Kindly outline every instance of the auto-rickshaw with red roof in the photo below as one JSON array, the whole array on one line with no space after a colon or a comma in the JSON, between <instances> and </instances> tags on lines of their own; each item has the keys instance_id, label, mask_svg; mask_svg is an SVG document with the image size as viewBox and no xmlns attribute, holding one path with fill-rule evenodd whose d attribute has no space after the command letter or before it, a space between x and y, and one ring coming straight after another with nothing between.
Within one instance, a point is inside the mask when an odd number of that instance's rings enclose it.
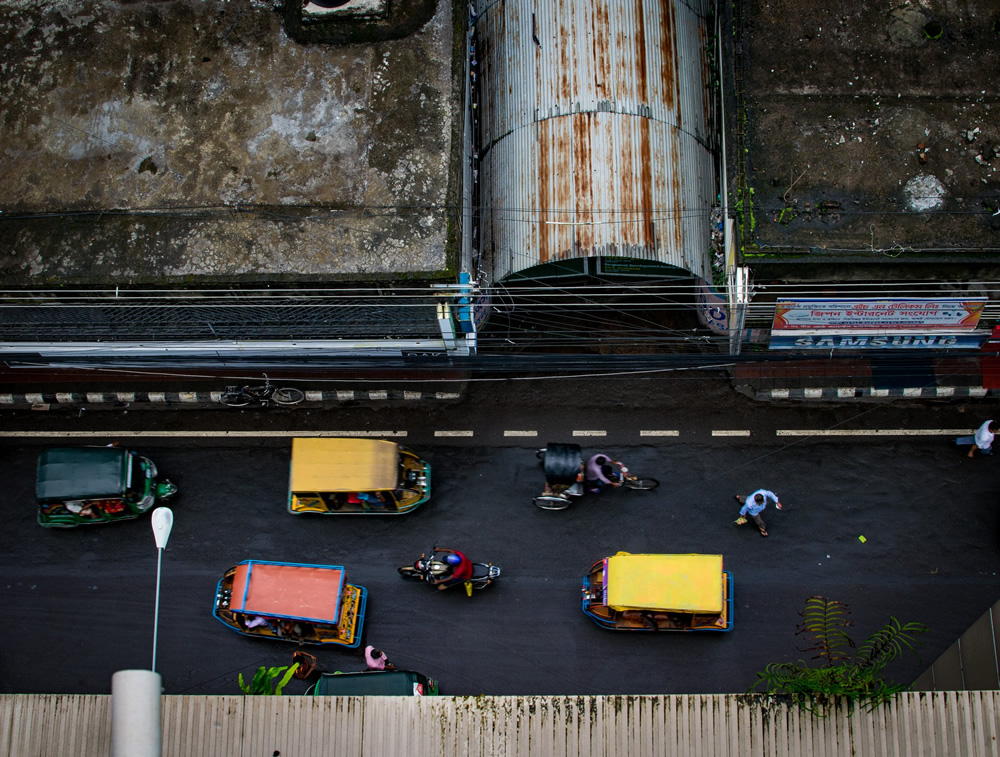
<instances>
[{"instance_id":1,"label":"auto-rickshaw with red roof","mask_svg":"<svg viewBox=\"0 0 1000 757\"><path fill-rule=\"evenodd\" d=\"M246 636L284 640L304 644L335 644L353 648L360 646L367 595L366 588L347 583L345 569L341 566L246 560L228 570L218 583L213 614L224 625Z\"/></svg>"}]
</instances>

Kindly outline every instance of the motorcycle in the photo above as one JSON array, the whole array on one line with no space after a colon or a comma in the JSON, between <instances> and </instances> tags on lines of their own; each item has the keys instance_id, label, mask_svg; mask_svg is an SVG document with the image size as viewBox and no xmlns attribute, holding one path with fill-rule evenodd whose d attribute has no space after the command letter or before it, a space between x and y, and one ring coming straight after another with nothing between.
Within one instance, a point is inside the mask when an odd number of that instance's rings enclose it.
<instances>
[{"instance_id":1,"label":"motorcycle","mask_svg":"<svg viewBox=\"0 0 1000 757\"><path fill-rule=\"evenodd\" d=\"M486 588L500 576L500 567L489 563L472 562L459 551L435 546L429 553L423 553L413 564L398 568L399 574L407 579L423 581L436 586L440 589L463 585L468 596L472 596L472 591ZM457 573L464 559L471 567L471 571L466 578L450 578L450 574Z\"/></svg>"}]
</instances>

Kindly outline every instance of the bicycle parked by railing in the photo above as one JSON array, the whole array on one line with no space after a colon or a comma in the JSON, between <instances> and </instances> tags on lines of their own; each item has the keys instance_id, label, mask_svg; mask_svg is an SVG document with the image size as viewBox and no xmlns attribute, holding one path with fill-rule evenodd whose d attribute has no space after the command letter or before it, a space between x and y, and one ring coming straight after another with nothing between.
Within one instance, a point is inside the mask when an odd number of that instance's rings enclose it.
<instances>
[{"instance_id":1,"label":"bicycle parked by railing","mask_svg":"<svg viewBox=\"0 0 1000 757\"><path fill-rule=\"evenodd\" d=\"M258 402L261 406L266 406L272 402L277 405L286 406L292 406L301 403L305 398L304 392L298 388L290 387L275 387L270 382L268 376L264 374L265 384L261 386L238 385L228 386L220 393L219 400L222 404L231 407L244 407L254 402Z\"/></svg>"},{"instance_id":2,"label":"bicycle parked by railing","mask_svg":"<svg viewBox=\"0 0 1000 757\"><path fill-rule=\"evenodd\" d=\"M606 459L606 463L600 466L600 472L594 471L595 480L588 483L589 473L579 445L573 444L551 443L545 448L537 451L536 456L543 461L546 483L544 492L533 499L534 505L547 510L563 510L570 506L571 498L582 496L587 490L597 494L604 488L622 487L637 490L653 490L659 485L659 481L651 477L632 475L622 463L600 455L596 457Z\"/></svg>"}]
</instances>

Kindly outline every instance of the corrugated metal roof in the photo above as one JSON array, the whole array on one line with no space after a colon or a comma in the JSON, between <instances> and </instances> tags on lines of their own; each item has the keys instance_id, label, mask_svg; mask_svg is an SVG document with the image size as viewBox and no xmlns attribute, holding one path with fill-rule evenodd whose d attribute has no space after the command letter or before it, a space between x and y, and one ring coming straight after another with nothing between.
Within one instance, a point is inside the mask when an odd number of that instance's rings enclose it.
<instances>
[{"instance_id":1,"label":"corrugated metal roof","mask_svg":"<svg viewBox=\"0 0 1000 757\"><path fill-rule=\"evenodd\" d=\"M707 1L609 0L597 4L566 0L476 0L476 42L478 93L479 197L484 210L481 248L484 279L497 280L536 264L572 258L614 255L657 260L707 277L709 270L709 214L716 195L708 132L710 101L705 53Z\"/></svg>"},{"instance_id":2,"label":"corrugated metal roof","mask_svg":"<svg viewBox=\"0 0 1000 757\"><path fill-rule=\"evenodd\" d=\"M498 757L573 755L584 757L627 757L738 755L745 757L851 755L858 757L983 757L999 755L1000 691L906 693L871 713L857 709L850 715L843 700L824 718L760 695L553 697L317 697L167 696L163 698L163 755L170 757L348 756L369 757L440 757L447 755ZM110 696L0 695L0 757L106 757L110 752Z\"/></svg>"},{"instance_id":3,"label":"corrugated metal roof","mask_svg":"<svg viewBox=\"0 0 1000 757\"><path fill-rule=\"evenodd\" d=\"M0 337L6 342L35 342L41 335L54 341L78 341L185 340L346 338L351 339L410 338L441 338L435 310L440 299L433 296L392 296L377 300L370 298L297 298L289 291L289 297L274 296L271 300L233 297L225 305L219 299L191 297L151 304L137 300L109 297L96 304L64 304L57 300L24 305L0 303Z\"/></svg>"}]
</instances>

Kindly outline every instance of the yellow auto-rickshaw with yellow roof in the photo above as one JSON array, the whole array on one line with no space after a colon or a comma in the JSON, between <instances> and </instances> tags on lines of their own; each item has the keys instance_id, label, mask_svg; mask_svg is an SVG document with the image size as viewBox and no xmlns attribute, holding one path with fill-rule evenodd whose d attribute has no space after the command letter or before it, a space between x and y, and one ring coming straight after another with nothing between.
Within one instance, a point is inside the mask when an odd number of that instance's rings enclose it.
<instances>
[{"instance_id":1,"label":"yellow auto-rickshaw with yellow roof","mask_svg":"<svg viewBox=\"0 0 1000 757\"><path fill-rule=\"evenodd\" d=\"M431 488L431 467L413 451L391 441L360 438L294 438L292 445L288 510L295 514L309 513L330 514L385 514L396 515L411 512L429 499Z\"/></svg>"},{"instance_id":2,"label":"yellow auto-rickshaw with yellow roof","mask_svg":"<svg viewBox=\"0 0 1000 757\"><path fill-rule=\"evenodd\" d=\"M733 626L733 603L732 574L723 570L722 555L684 554L635 554L620 552L595 563L582 582L582 610L599 626L614 630L657 631L730 631Z\"/></svg>"}]
</instances>

